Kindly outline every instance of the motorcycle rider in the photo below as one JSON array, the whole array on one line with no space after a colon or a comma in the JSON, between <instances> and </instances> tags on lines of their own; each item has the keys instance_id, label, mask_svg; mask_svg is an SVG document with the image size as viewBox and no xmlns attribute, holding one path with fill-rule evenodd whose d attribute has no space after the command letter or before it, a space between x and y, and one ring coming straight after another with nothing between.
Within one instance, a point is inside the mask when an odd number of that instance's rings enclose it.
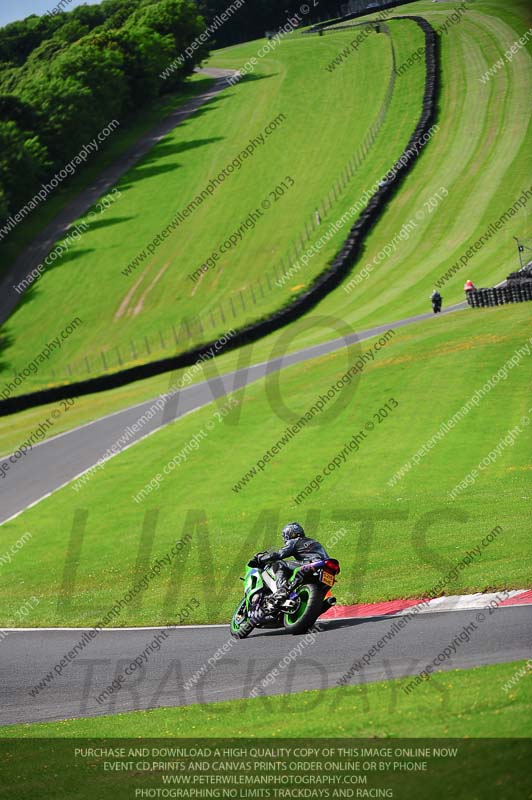
<instances>
[{"instance_id":1,"label":"motorcycle rider","mask_svg":"<svg viewBox=\"0 0 532 800\"><path fill-rule=\"evenodd\" d=\"M435 289L431 295L431 300L434 314L441 312L442 301L442 297L438 291Z\"/></svg>"},{"instance_id":2,"label":"motorcycle rider","mask_svg":"<svg viewBox=\"0 0 532 800\"><path fill-rule=\"evenodd\" d=\"M293 568L301 564L329 558L325 548L317 541L306 536L303 528L298 522L291 522L284 527L282 533L284 545L277 551L260 555L258 559L260 565L264 566L271 563L271 570L275 573L276 585L276 592L272 597L276 606L285 600L295 584L290 585L288 580ZM283 560L288 557L296 560L289 565Z\"/></svg>"}]
</instances>

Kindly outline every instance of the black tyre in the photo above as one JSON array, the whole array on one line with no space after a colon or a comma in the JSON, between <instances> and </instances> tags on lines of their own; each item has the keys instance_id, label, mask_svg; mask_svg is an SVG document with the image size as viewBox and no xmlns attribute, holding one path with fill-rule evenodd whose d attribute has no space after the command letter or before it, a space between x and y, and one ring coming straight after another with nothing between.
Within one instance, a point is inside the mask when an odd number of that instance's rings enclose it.
<instances>
[{"instance_id":1,"label":"black tyre","mask_svg":"<svg viewBox=\"0 0 532 800\"><path fill-rule=\"evenodd\" d=\"M231 620L230 627L231 634L234 638L243 639L247 637L252 631L254 626L250 621L247 615L245 599L243 599L239 604L236 609Z\"/></svg>"},{"instance_id":2,"label":"black tyre","mask_svg":"<svg viewBox=\"0 0 532 800\"><path fill-rule=\"evenodd\" d=\"M306 632L316 621L322 611L323 605L323 590L318 586L314 584L304 584L298 587L297 592L301 601L296 611L292 613L288 613L284 614L283 624L286 630L294 635Z\"/></svg>"}]
</instances>

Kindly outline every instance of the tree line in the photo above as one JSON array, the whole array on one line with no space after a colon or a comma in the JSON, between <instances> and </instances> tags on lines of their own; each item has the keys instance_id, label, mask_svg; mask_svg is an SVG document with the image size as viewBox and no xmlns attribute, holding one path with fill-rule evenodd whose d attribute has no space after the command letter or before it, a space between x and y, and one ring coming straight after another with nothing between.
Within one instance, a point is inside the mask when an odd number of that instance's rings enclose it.
<instances>
[{"instance_id":1,"label":"tree line","mask_svg":"<svg viewBox=\"0 0 532 800\"><path fill-rule=\"evenodd\" d=\"M160 93L173 91L207 54L207 45L202 45L164 81L158 76L206 27L196 4L190 0L105 0L100 5L80 6L68 12L48 13L40 17L34 15L0 29L0 220L14 212L29 200L43 181L67 163L113 119L123 121L154 100Z\"/></svg>"},{"instance_id":2,"label":"tree line","mask_svg":"<svg viewBox=\"0 0 532 800\"><path fill-rule=\"evenodd\" d=\"M330 19L340 15L340 0L248 0L235 16L230 24L222 26L216 34L216 47L223 47L246 41L262 38L267 31L275 31L280 28L291 18L298 14L302 21L301 28L322 19ZM199 7L207 23L218 16L231 4L232 0L199 0ZM367 5L370 0L359 0Z\"/></svg>"}]
</instances>

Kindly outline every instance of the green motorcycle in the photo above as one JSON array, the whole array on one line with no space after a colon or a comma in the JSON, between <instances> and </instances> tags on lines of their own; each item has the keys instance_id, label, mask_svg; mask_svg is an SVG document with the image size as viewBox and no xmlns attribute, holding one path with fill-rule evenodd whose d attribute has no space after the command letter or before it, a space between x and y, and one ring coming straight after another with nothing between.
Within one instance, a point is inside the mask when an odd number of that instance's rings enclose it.
<instances>
[{"instance_id":1,"label":"green motorcycle","mask_svg":"<svg viewBox=\"0 0 532 800\"><path fill-rule=\"evenodd\" d=\"M330 592L340 571L339 562L335 559L316 560L308 563L285 562L292 569L289 581L290 592L287 598L278 606L271 598L276 591L276 580L270 566L261 566L259 559L264 553L259 553L248 562L244 578L244 597L235 610L231 622L231 635L236 638L244 639L256 628L284 628L292 634L300 634L309 630L319 617L337 602Z\"/></svg>"}]
</instances>

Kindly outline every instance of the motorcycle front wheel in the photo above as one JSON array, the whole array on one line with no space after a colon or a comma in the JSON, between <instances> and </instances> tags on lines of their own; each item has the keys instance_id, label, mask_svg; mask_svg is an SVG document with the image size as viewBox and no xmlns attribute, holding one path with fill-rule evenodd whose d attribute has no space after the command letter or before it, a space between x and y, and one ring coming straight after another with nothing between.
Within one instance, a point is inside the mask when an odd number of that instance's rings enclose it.
<instances>
[{"instance_id":1,"label":"motorcycle front wheel","mask_svg":"<svg viewBox=\"0 0 532 800\"><path fill-rule=\"evenodd\" d=\"M294 635L304 633L314 624L321 612L323 607L323 590L318 586L314 584L303 584L296 589L300 602L296 610L290 613L285 613L283 623L286 630Z\"/></svg>"},{"instance_id":2,"label":"motorcycle front wheel","mask_svg":"<svg viewBox=\"0 0 532 800\"><path fill-rule=\"evenodd\" d=\"M247 637L254 628L247 615L245 598L239 604L236 609L231 620L230 627L231 634L234 638L243 639Z\"/></svg>"}]
</instances>

